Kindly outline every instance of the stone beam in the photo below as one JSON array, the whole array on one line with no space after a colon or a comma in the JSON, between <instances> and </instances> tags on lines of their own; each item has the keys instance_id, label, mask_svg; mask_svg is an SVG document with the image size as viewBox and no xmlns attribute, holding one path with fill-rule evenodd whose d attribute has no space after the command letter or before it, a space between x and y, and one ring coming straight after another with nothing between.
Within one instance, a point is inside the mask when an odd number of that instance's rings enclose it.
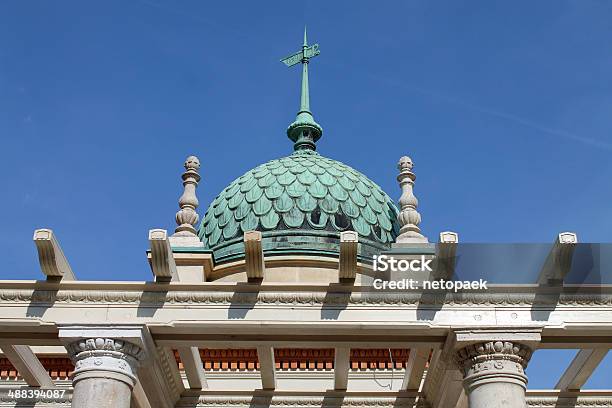
<instances>
[{"instance_id":1,"label":"stone beam","mask_svg":"<svg viewBox=\"0 0 612 408\"><path fill-rule=\"evenodd\" d=\"M434 270L436 274L435 278L440 279L450 280L453 278L456 261L455 257L456 255L457 245L459 241L459 237L457 233L449 231L445 231L440 233L435 262L436 266Z\"/></svg>"},{"instance_id":2,"label":"stone beam","mask_svg":"<svg viewBox=\"0 0 612 408\"><path fill-rule=\"evenodd\" d=\"M48 373L30 347L25 345L20 345L0 344L0 347L6 357L16 369L20 375L28 385L33 387L52 388L54 385L52 380Z\"/></svg>"},{"instance_id":3,"label":"stone beam","mask_svg":"<svg viewBox=\"0 0 612 408\"><path fill-rule=\"evenodd\" d=\"M431 352L431 348L412 348L410 351L401 389L404 390L419 391L420 386L427 363Z\"/></svg>"},{"instance_id":4,"label":"stone beam","mask_svg":"<svg viewBox=\"0 0 612 408\"><path fill-rule=\"evenodd\" d=\"M267 347L261 346L257 348L257 353L259 362L262 387L264 389L276 389L276 375L275 364L274 351L273 347Z\"/></svg>"},{"instance_id":5,"label":"stone beam","mask_svg":"<svg viewBox=\"0 0 612 408\"><path fill-rule=\"evenodd\" d=\"M185 390L173 352L169 348L151 345L149 349L149 359L139 371L138 376L145 392L152 406L156 408L173 408L181 395Z\"/></svg>"},{"instance_id":6,"label":"stone beam","mask_svg":"<svg viewBox=\"0 0 612 408\"><path fill-rule=\"evenodd\" d=\"M248 281L261 281L264 277L264 272L265 268L263 251L262 246L262 235L260 231L248 231L244 233L245 261L245 265Z\"/></svg>"},{"instance_id":7,"label":"stone beam","mask_svg":"<svg viewBox=\"0 0 612 408\"><path fill-rule=\"evenodd\" d=\"M51 229L38 229L35 230L33 239L37 248L39 261L41 269L47 278L69 280L76 280L75 276L55 235Z\"/></svg>"},{"instance_id":8,"label":"stone beam","mask_svg":"<svg viewBox=\"0 0 612 408\"><path fill-rule=\"evenodd\" d=\"M191 389L202 389L207 388L207 383L203 366L198 347L181 347L177 349L186 374L189 385Z\"/></svg>"},{"instance_id":9,"label":"stone beam","mask_svg":"<svg viewBox=\"0 0 612 408\"><path fill-rule=\"evenodd\" d=\"M561 284L571 267L572 259L575 248L578 241L577 234L570 232L563 232L558 235L543 266L537 281L540 284Z\"/></svg>"},{"instance_id":10,"label":"stone beam","mask_svg":"<svg viewBox=\"0 0 612 408\"><path fill-rule=\"evenodd\" d=\"M462 390L456 405L455 404L455 408L469 408L468 405L468 398L464 388Z\"/></svg>"},{"instance_id":11,"label":"stone beam","mask_svg":"<svg viewBox=\"0 0 612 408\"><path fill-rule=\"evenodd\" d=\"M578 352L568 367L565 371L556 385L555 388L563 391L574 390L578 390L582 388L597 367L607 354L608 349L583 349Z\"/></svg>"},{"instance_id":12,"label":"stone beam","mask_svg":"<svg viewBox=\"0 0 612 408\"><path fill-rule=\"evenodd\" d=\"M132 391L131 404L131 408L153 408L150 403L148 398L142 386L141 381L137 381Z\"/></svg>"},{"instance_id":13,"label":"stone beam","mask_svg":"<svg viewBox=\"0 0 612 408\"><path fill-rule=\"evenodd\" d=\"M454 362L452 354L452 342L448 339L443 349L439 350L434 350L427 374L422 388L426 399L432 408L442 408L455 407L459 402L463 388L463 376Z\"/></svg>"},{"instance_id":14,"label":"stone beam","mask_svg":"<svg viewBox=\"0 0 612 408\"><path fill-rule=\"evenodd\" d=\"M345 231L340 233L339 274L339 279L355 279L356 275L357 265L358 234L353 231Z\"/></svg>"},{"instance_id":15,"label":"stone beam","mask_svg":"<svg viewBox=\"0 0 612 408\"><path fill-rule=\"evenodd\" d=\"M584 285L576 291L566 285L550 305L544 300L539 301L537 309L550 311L550 317L546 322L533 317L533 302L539 290L536 285L506 286L490 286L487 292L451 294L422 301L419 294L400 293L393 297L376 293L362 293L359 287L347 285L309 285L266 283L257 286L222 282L154 284L142 282L106 282L0 281L0 340L13 344L32 345L57 345L57 326L79 324L84 326L99 321L111 326L133 324L149 325L159 345L174 347L207 347L206 343L215 343L222 347L233 345L251 346L255 344L278 347L313 343L312 347L417 347L439 348L444 342L450 327L468 327L481 330L497 326L509 328L542 327L542 341L538 348L612 348L612 286L598 286L592 294Z\"/></svg>"},{"instance_id":16,"label":"stone beam","mask_svg":"<svg viewBox=\"0 0 612 408\"><path fill-rule=\"evenodd\" d=\"M148 237L150 246L151 256L150 262L152 271L156 281L166 282L177 279L177 270L168 235L166 230L160 229L151 229Z\"/></svg>"},{"instance_id":17,"label":"stone beam","mask_svg":"<svg viewBox=\"0 0 612 408\"><path fill-rule=\"evenodd\" d=\"M348 376L350 364L350 348L342 347L344 348L335 348L334 363L334 389L339 390L346 390L348 385Z\"/></svg>"}]
</instances>

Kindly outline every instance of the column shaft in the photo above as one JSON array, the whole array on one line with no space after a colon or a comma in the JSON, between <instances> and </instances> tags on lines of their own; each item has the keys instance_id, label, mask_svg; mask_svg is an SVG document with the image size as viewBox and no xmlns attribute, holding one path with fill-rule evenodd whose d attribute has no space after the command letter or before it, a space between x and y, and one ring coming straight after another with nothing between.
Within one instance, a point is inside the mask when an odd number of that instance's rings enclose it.
<instances>
[{"instance_id":1,"label":"column shaft","mask_svg":"<svg viewBox=\"0 0 612 408\"><path fill-rule=\"evenodd\" d=\"M112 379L100 378L86 378L75 383L71 407L76 408L94 407L99 408L130 408L131 393L132 391L129 385L123 382Z\"/></svg>"}]
</instances>

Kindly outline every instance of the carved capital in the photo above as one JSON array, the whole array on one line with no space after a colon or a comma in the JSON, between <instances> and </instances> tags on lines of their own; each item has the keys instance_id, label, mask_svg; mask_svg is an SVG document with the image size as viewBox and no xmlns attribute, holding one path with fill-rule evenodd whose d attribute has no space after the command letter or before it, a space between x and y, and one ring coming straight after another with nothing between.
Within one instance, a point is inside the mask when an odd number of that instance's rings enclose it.
<instances>
[{"instance_id":1,"label":"carved capital","mask_svg":"<svg viewBox=\"0 0 612 408\"><path fill-rule=\"evenodd\" d=\"M136 375L139 363L145 358L145 351L140 347L127 341L109 338L85 338L68 344L66 348L71 358L75 365L75 370L73 374L73 384L82 379L96 377L112 378L124 382L133 387L136 381Z\"/></svg>"},{"instance_id":2,"label":"carved capital","mask_svg":"<svg viewBox=\"0 0 612 408\"><path fill-rule=\"evenodd\" d=\"M526 389L527 380L524 371L532 355L532 350L528 347L522 344L508 341L491 341L489 342L477 343L465 347L457 351L455 356L458 364L463 371L464 377L464 383L468 390L485 383L500 382L507 382L517 384Z\"/></svg>"}]
</instances>

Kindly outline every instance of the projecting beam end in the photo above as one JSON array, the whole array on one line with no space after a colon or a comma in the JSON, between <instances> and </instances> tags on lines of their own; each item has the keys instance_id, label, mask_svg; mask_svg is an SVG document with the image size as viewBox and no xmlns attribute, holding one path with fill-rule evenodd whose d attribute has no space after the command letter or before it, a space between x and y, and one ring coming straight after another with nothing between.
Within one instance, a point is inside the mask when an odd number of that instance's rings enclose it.
<instances>
[{"instance_id":1,"label":"projecting beam end","mask_svg":"<svg viewBox=\"0 0 612 408\"><path fill-rule=\"evenodd\" d=\"M148 236L150 246L151 256L150 264L154 277L157 282L167 282L177 278L177 272L176 265L168 237L167 231L163 229L151 229Z\"/></svg>"},{"instance_id":2,"label":"projecting beam end","mask_svg":"<svg viewBox=\"0 0 612 408\"><path fill-rule=\"evenodd\" d=\"M436 267L435 268L436 273L435 277L438 279L452 280L454 274L456 262L456 256L457 246L459 242L459 237L458 233L450 231L445 231L440 233L439 238L439 242L437 246L437 252L435 262Z\"/></svg>"},{"instance_id":3,"label":"projecting beam end","mask_svg":"<svg viewBox=\"0 0 612 408\"><path fill-rule=\"evenodd\" d=\"M358 234L354 231L345 231L340 233L339 274L339 280L353 280L356 278L357 264L358 240Z\"/></svg>"},{"instance_id":4,"label":"projecting beam end","mask_svg":"<svg viewBox=\"0 0 612 408\"><path fill-rule=\"evenodd\" d=\"M37 248L39 261L41 269L48 279L76 280L75 276L71 268L55 235L51 229L36 229L34 233L33 239Z\"/></svg>"},{"instance_id":5,"label":"projecting beam end","mask_svg":"<svg viewBox=\"0 0 612 408\"><path fill-rule=\"evenodd\" d=\"M260 231L248 231L244 233L245 262L247 277L250 282L258 282L263 280L265 267L262 243L262 235Z\"/></svg>"},{"instance_id":6,"label":"projecting beam end","mask_svg":"<svg viewBox=\"0 0 612 408\"><path fill-rule=\"evenodd\" d=\"M572 232L562 232L557 236L548 256L542 268L537 282L542 285L561 285L571 268L573 256L578 241L577 234Z\"/></svg>"}]
</instances>

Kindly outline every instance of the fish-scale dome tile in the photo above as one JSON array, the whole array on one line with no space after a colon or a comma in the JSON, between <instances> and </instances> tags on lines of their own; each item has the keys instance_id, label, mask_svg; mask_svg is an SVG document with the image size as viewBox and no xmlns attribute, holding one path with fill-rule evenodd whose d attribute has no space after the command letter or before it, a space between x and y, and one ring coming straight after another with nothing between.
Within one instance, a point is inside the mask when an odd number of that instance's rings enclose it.
<instances>
[{"instance_id":1,"label":"fish-scale dome tile","mask_svg":"<svg viewBox=\"0 0 612 408\"><path fill-rule=\"evenodd\" d=\"M361 212L362 217L370 224L376 224L377 222L377 217L374 212L369 205L365 207L364 207Z\"/></svg>"},{"instance_id":2,"label":"fish-scale dome tile","mask_svg":"<svg viewBox=\"0 0 612 408\"><path fill-rule=\"evenodd\" d=\"M349 192L349 195L351 199L356 205L360 207L364 207L367 205L367 201L365 197L356 189Z\"/></svg>"},{"instance_id":3,"label":"fish-scale dome tile","mask_svg":"<svg viewBox=\"0 0 612 408\"><path fill-rule=\"evenodd\" d=\"M289 211L282 214L283 222L289 227L294 228L298 228L303 224L304 220L304 213L297 206L293 206Z\"/></svg>"},{"instance_id":4,"label":"fish-scale dome tile","mask_svg":"<svg viewBox=\"0 0 612 408\"><path fill-rule=\"evenodd\" d=\"M305 169L302 173L298 174L297 178L298 178L299 182L305 185L310 185L314 183L317 179L317 176L313 173L307 168L305 168Z\"/></svg>"},{"instance_id":5,"label":"fish-scale dome tile","mask_svg":"<svg viewBox=\"0 0 612 408\"><path fill-rule=\"evenodd\" d=\"M314 212L310 214L306 217L308 224L309 225L313 228L318 229L324 229L328 223L329 219L329 217L326 213L318 211L319 212Z\"/></svg>"},{"instance_id":6,"label":"fish-scale dome tile","mask_svg":"<svg viewBox=\"0 0 612 408\"><path fill-rule=\"evenodd\" d=\"M236 233L238 228L238 224L234 223L228 223L223 229L223 238L227 240L227 239L231 239Z\"/></svg>"},{"instance_id":7,"label":"fish-scale dome tile","mask_svg":"<svg viewBox=\"0 0 612 408\"><path fill-rule=\"evenodd\" d=\"M256 183L250 190L246 192L245 197L246 201L249 203L253 204L257 202L261 197L263 195L263 191Z\"/></svg>"},{"instance_id":8,"label":"fish-scale dome tile","mask_svg":"<svg viewBox=\"0 0 612 408\"><path fill-rule=\"evenodd\" d=\"M246 216L245 218L240 221L240 226L243 231L247 231L254 230L257 228L258 224L258 218L254 213L253 211L249 211Z\"/></svg>"},{"instance_id":9,"label":"fish-scale dome tile","mask_svg":"<svg viewBox=\"0 0 612 408\"><path fill-rule=\"evenodd\" d=\"M343 213L352 218L356 218L359 216L360 212L358 207L350 200L350 199L340 203Z\"/></svg>"},{"instance_id":10,"label":"fish-scale dome tile","mask_svg":"<svg viewBox=\"0 0 612 408\"><path fill-rule=\"evenodd\" d=\"M272 208L272 201L263 196L259 200L254 203L253 204L253 212L258 216L262 216L268 213Z\"/></svg>"},{"instance_id":11,"label":"fish-scale dome tile","mask_svg":"<svg viewBox=\"0 0 612 408\"><path fill-rule=\"evenodd\" d=\"M263 178L258 179L258 185L263 188L266 188L276 183L276 179L273 174L267 173L266 176L262 177Z\"/></svg>"},{"instance_id":12,"label":"fish-scale dome tile","mask_svg":"<svg viewBox=\"0 0 612 408\"><path fill-rule=\"evenodd\" d=\"M372 196L371 187L366 186L366 184L361 181L358 181L355 185L357 189L360 193L366 197Z\"/></svg>"},{"instance_id":13,"label":"fish-scale dome tile","mask_svg":"<svg viewBox=\"0 0 612 408\"><path fill-rule=\"evenodd\" d=\"M369 236L371 231L370 230L370 225L361 217L359 217L351 222L356 232L361 236Z\"/></svg>"},{"instance_id":14,"label":"fish-scale dome tile","mask_svg":"<svg viewBox=\"0 0 612 408\"><path fill-rule=\"evenodd\" d=\"M305 213L309 213L311 212L316 208L317 204L317 200L315 199L306 192L303 195L296 199L296 203L298 208Z\"/></svg>"},{"instance_id":15,"label":"fish-scale dome tile","mask_svg":"<svg viewBox=\"0 0 612 408\"><path fill-rule=\"evenodd\" d=\"M270 211L260 218L261 223L263 228L269 230L276 229L280 220L280 216L274 211Z\"/></svg>"},{"instance_id":16,"label":"fish-scale dome tile","mask_svg":"<svg viewBox=\"0 0 612 408\"><path fill-rule=\"evenodd\" d=\"M216 254L228 245L235 245L233 252L239 254L244 232L257 229L264 233L273 232L275 237L282 236L284 230L289 235L299 237L302 230L305 237L320 236L313 241L319 244L313 251L322 249L320 245L331 245L328 237L346 230L354 230L360 235L360 248L369 243L378 248L389 247L397 235L399 228L397 224L397 208L391 199L374 183L362 174L343 164L310 151L299 151L289 156L262 164L236 179L213 200L200 224L199 235L204 245ZM274 242L287 242L285 238Z\"/></svg>"},{"instance_id":17,"label":"fish-scale dome tile","mask_svg":"<svg viewBox=\"0 0 612 408\"><path fill-rule=\"evenodd\" d=\"M326 169L326 171L330 173L332 176L337 177L343 177L344 175L344 170L345 169L336 167L330 166L329 165Z\"/></svg>"},{"instance_id":18,"label":"fish-scale dome tile","mask_svg":"<svg viewBox=\"0 0 612 408\"><path fill-rule=\"evenodd\" d=\"M223 228L232 220L231 214L227 211L223 213L216 219L218 227Z\"/></svg>"},{"instance_id":19,"label":"fish-scale dome tile","mask_svg":"<svg viewBox=\"0 0 612 408\"><path fill-rule=\"evenodd\" d=\"M333 197L331 196L326 196L320 203L321 209L325 212L329 214L336 214L339 210L339 204L337 200Z\"/></svg>"},{"instance_id":20,"label":"fish-scale dome tile","mask_svg":"<svg viewBox=\"0 0 612 408\"><path fill-rule=\"evenodd\" d=\"M214 246L218 243L222 233L222 230L218 228L216 228L212 231L211 235L208 238L208 242L210 246Z\"/></svg>"},{"instance_id":21,"label":"fish-scale dome tile","mask_svg":"<svg viewBox=\"0 0 612 408\"><path fill-rule=\"evenodd\" d=\"M302 184L298 182L295 182L290 185L286 187L286 191L289 196L293 198L297 198L302 196L307 193L307 187Z\"/></svg>"},{"instance_id":22,"label":"fish-scale dome tile","mask_svg":"<svg viewBox=\"0 0 612 408\"><path fill-rule=\"evenodd\" d=\"M337 178L335 178L328 173L325 173L318 176L317 177L320 182L324 185L328 187L329 187L337 183Z\"/></svg>"},{"instance_id":23,"label":"fish-scale dome tile","mask_svg":"<svg viewBox=\"0 0 612 408\"><path fill-rule=\"evenodd\" d=\"M338 183L335 184L329 187L329 194L334 198L339 201L344 201L348 199L349 197L349 193Z\"/></svg>"},{"instance_id":24,"label":"fish-scale dome tile","mask_svg":"<svg viewBox=\"0 0 612 408\"><path fill-rule=\"evenodd\" d=\"M240 221L245 218L248 214L250 210L250 206L248 202L246 200L242 200L240 204L237 208L233 213L233 216L236 221Z\"/></svg>"},{"instance_id":25,"label":"fish-scale dome tile","mask_svg":"<svg viewBox=\"0 0 612 408\"><path fill-rule=\"evenodd\" d=\"M326 171L327 170L323 167L317 164L314 164L316 165L310 167L309 170L312 173L316 175L321 175L325 173Z\"/></svg>"},{"instance_id":26,"label":"fish-scale dome tile","mask_svg":"<svg viewBox=\"0 0 612 408\"><path fill-rule=\"evenodd\" d=\"M273 206L276 211L280 213L284 213L290 211L293 207L293 201L286 192L283 192L279 197L279 198L274 201Z\"/></svg>"},{"instance_id":27,"label":"fish-scale dome tile","mask_svg":"<svg viewBox=\"0 0 612 408\"><path fill-rule=\"evenodd\" d=\"M268 199L273 200L279 198L284 191L284 189L278 182L274 181L272 184L265 189L265 194Z\"/></svg>"},{"instance_id":28,"label":"fish-scale dome tile","mask_svg":"<svg viewBox=\"0 0 612 408\"><path fill-rule=\"evenodd\" d=\"M232 197L231 196L227 202L230 210L235 210L240 204L243 200L243 196L238 194L235 194Z\"/></svg>"},{"instance_id":29,"label":"fish-scale dome tile","mask_svg":"<svg viewBox=\"0 0 612 408\"><path fill-rule=\"evenodd\" d=\"M308 187L308 191L314 198L321 199L325 198L325 197L328 193L328 189L320 183L316 181Z\"/></svg>"},{"instance_id":30,"label":"fish-scale dome tile","mask_svg":"<svg viewBox=\"0 0 612 408\"><path fill-rule=\"evenodd\" d=\"M337 183L341 185L343 189L349 191L354 189L355 188L355 184L352 180L347 177L343 175L339 177L337 177Z\"/></svg>"},{"instance_id":31,"label":"fish-scale dome tile","mask_svg":"<svg viewBox=\"0 0 612 408\"><path fill-rule=\"evenodd\" d=\"M280 185L284 186L288 186L295 182L296 178L296 176L295 175L291 173L286 171L277 177L277 180Z\"/></svg>"},{"instance_id":32,"label":"fish-scale dome tile","mask_svg":"<svg viewBox=\"0 0 612 408\"><path fill-rule=\"evenodd\" d=\"M378 214L378 218L377 216L380 225L383 229L387 231L391 231L392 229L392 225L387 216L387 214Z\"/></svg>"},{"instance_id":33,"label":"fish-scale dome tile","mask_svg":"<svg viewBox=\"0 0 612 408\"><path fill-rule=\"evenodd\" d=\"M253 176L257 179L263 178L269 174L269 171L264 167L261 166L253 170Z\"/></svg>"},{"instance_id":34,"label":"fish-scale dome tile","mask_svg":"<svg viewBox=\"0 0 612 408\"><path fill-rule=\"evenodd\" d=\"M240 192L245 193L252 189L253 187L257 185L257 179L253 178L244 179L240 186Z\"/></svg>"}]
</instances>

